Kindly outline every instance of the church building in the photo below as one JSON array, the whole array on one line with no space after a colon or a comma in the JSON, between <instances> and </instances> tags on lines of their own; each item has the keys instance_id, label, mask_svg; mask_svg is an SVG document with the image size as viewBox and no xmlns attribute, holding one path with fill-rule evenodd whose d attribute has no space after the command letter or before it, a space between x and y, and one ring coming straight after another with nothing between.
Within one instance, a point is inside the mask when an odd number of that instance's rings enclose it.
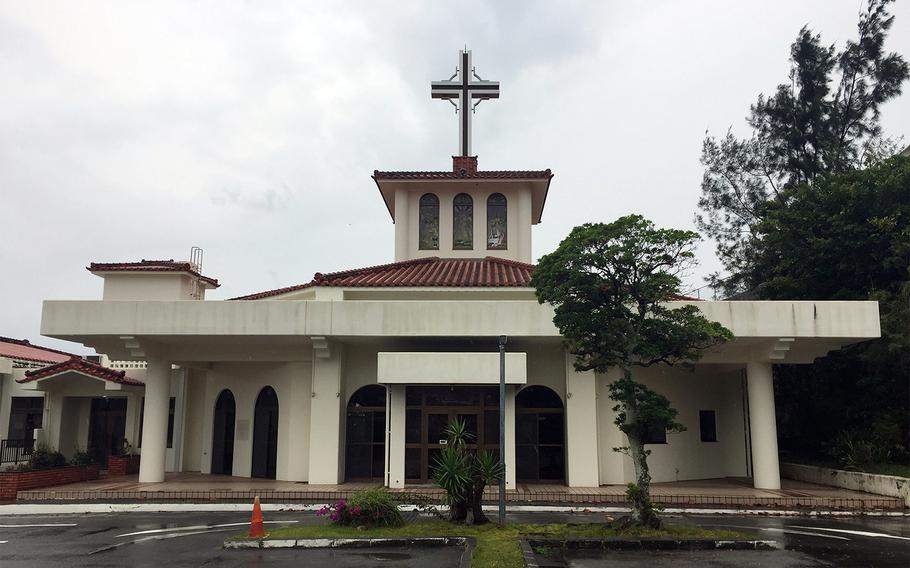
<instances>
[{"instance_id":1,"label":"church building","mask_svg":"<svg viewBox=\"0 0 910 568\"><path fill-rule=\"evenodd\" d=\"M49 367L22 371L15 378L17 397L25 387L45 398L40 436L65 452L89 444L78 420L110 424L112 437L124 438L141 453L140 482L159 482L169 470L326 484L371 480L392 487L431 483L434 458L445 445L445 428L455 418L465 420L479 447L499 451L499 340L505 335L505 448L507 487L539 482L583 488L634 481L631 459L611 449L627 443L615 424L608 387L616 375L577 371L553 322L553 308L539 304L531 287L533 226L541 224L549 191L561 191L550 170L483 170L471 149L471 118L476 104L499 96L499 83L479 79L468 51L460 53L458 71L451 79L432 83L431 97L451 102L458 110L459 151L446 171L374 171L372 177L394 227L394 262L332 273L316 273L311 281L225 300L205 299L219 282L202 274L199 260L90 263L88 270L105 280L101 300L44 302L41 334L78 343L110 357L98 363L66 358ZM703 301L682 297L672 305L695 304L705 316L731 329L736 339L709 351L693 369L659 366L637 371L637 378L670 399L687 430L679 433L653 432L648 440L652 475L656 482L750 476L757 488L780 488L772 371L773 364L805 364L847 344L880 337L878 309L876 302L814 301ZM114 407L122 420L107 420Z\"/></svg>"}]
</instances>

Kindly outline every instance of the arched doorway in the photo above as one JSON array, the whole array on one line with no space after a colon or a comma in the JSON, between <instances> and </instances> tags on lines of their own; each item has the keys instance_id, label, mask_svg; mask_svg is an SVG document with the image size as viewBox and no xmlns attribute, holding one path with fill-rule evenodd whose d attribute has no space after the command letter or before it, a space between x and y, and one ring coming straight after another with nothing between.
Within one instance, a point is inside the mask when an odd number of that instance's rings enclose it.
<instances>
[{"instance_id":1,"label":"arched doorway","mask_svg":"<svg viewBox=\"0 0 910 568\"><path fill-rule=\"evenodd\" d=\"M369 385L359 389L351 396L347 408L346 428L345 477L346 481L357 480L380 480L384 478L385 461L386 405L386 388L379 385Z\"/></svg>"},{"instance_id":2,"label":"arched doorway","mask_svg":"<svg viewBox=\"0 0 910 568\"><path fill-rule=\"evenodd\" d=\"M236 408L234 396L230 390L224 389L218 396L214 410L213 425L212 453L211 474L232 475Z\"/></svg>"},{"instance_id":3,"label":"arched doorway","mask_svg":"<svg viewBox=\"0 0 910 568\"><path fill-rule=\"evenodd\" d=\"M534 385L521 390L516 397L516 477L518 481L528 481L565 482L565 440L564 411L561 399L552 389L544 386Z\"/></svg>"},{"instance_id":4,"label":"arched doorway","mask_svg":"<svg viewBox=\"0 0 910 568\"><path fill-rule=\"evenodd\" d=\"M277 394L272 387L266 386L260 392L256 400L254 418L252 464L252 477L275 479L276 475L279 404Z\"/></svg>"}]
</instances>

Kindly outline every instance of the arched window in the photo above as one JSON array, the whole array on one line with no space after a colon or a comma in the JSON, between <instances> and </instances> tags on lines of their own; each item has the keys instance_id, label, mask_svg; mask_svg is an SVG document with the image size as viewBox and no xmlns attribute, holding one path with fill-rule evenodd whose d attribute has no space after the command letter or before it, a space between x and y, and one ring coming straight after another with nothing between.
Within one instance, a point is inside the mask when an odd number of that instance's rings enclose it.
<instances>
[{"instance_id":1,"label":"arched window","mask_svg":"<svg viewBox=\"0 0 910 568\"><path fill-rule=\"evenodd\" d=\"M350 399L347 408L346 433L345 480L383 480L385 467L386 401L386 389L379 385L369 385L358 389Z\"/></svg>"},{"instance_id":2,"label":"arched window","mask_svg":"<svg viewBox=\"0 0 910 568\"><path fill-rule=\"evenodd\" d=\"M502 194L498 193L491 194L487 201L487 248L491 250L503 250L507 249L507 200Z\"/></svg>"},{"instance_id":3,"label":"arched window","mask_svg":"<svg viewBox=\"0 0 910 568\"><path fill-rule=\"evenodd\" d=\"M219 394L215 407L213 419L213 432L211 474L232 475L236 406L234 396L230 390L225 389Z\"/></svg>"},{"instance_id":4,"label":"arched window","mask_svg":"<svg viewBox=\"0 0 910 568\"><path fill-rule=\"evenodd\" d=\"M277 395L273 387L267 386L260 391L255 404L253 432L252 469L251 476L260 478L275 479L277 460L279 403Z\"/></svg>"},{"instance_id":5,"label":"arched window","mask_svg":"<svg viewBox=\"0 0 910 568\"><path fill-rule=\"evenodd\" d=\"M439 200L437 196L428 192L420 198L419 205L419 226L418 233L420 250L439 250Z\"/></svg>"},{"instance_id":6,"label":"arched window","mask_svg":"<svg viewBox=\"0 0 910 568\"><path fill-rule=\"evenodd\" d=\"M473 250L473 199L467 194L461 193L455 196L453 203L453 250Z\"/></svg>"},{"instance_id":7,"label":"arched window","mask_svg":"<svg viewBox=\"0 0 910 568\"><path fill-rule=\"evenodd\" d=\"M516 476L519 481L565 481L565 460L564 411L561 399L554 391L544 386L536 385L524 388L516 395Z\"/></svg>"}]
</instances>

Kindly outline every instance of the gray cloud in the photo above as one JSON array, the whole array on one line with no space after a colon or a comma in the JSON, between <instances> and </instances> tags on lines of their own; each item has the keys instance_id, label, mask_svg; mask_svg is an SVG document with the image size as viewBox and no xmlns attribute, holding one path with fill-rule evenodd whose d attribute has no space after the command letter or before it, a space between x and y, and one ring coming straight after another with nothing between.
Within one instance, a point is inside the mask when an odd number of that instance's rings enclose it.
<instances>
[{"instance_id":1,"label":"gray cloud","mask_svg":"<svg viewBox=\"0 0 910 568\"><path fill-rule=\"evenodd\" d=\"M214 297L225 297L310 280L311 274L390 261L393 250L393 226L369 174L375 169L446 169L456 148L457 127L449 107L429 99L429 82L452 73L458 49L468 43L481 76L502 81L502 99L478 107L474 143L482 168L552 168L556 174L542 224L534 230L535 256L550 251L575 224L639 211L663 225L691 227L701 174L698 157L704 131L742 130L749 103L786 77L789 42L806 22L831 42L853 37L859 3L854 0L744 3L716 2L336 2L54 3L0 3L0 296L0 334L56 344L38 335L42 299L99 298L101 282L82 268L91 261L186 257L192 244L205 247L205 271L225 283ZM899 4L888 48L910 55L910 9ZM910 122L906 96L884 108L883 125L895 135ZM718 267L710 243L703 244L693 282Z\"/></svg>"}]
</instances>

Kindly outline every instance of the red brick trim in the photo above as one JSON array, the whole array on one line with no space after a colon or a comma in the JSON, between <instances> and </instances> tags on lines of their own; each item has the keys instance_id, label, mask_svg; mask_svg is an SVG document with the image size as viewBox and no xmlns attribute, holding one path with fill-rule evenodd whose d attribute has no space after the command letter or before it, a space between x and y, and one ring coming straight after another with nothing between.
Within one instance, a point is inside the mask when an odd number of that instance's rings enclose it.
<instances>
[{"instance_id":1,"label":"red brick trim","mask_svg":"<svg viewBox=\"0 0 910 568\"><path fill-rule=\"evenodd\" d=\"M98 479L100 472L100 465L94 464L85 466L71 466L44 470L26 471L0 472L0 500L15 500L19 491L48 487Z\"/></svg>"},{"instance_id":2,"label":"red brick trim","mask_svg":"<svg viewBox=\"0 0 910 568\"><path fill-rule=\"evenodd\" d=\"M108 460L108 478L120 477L139 473L140 461L140 455L130 455L128 456L110 456Z\"/></svg>"}]
</instances>

